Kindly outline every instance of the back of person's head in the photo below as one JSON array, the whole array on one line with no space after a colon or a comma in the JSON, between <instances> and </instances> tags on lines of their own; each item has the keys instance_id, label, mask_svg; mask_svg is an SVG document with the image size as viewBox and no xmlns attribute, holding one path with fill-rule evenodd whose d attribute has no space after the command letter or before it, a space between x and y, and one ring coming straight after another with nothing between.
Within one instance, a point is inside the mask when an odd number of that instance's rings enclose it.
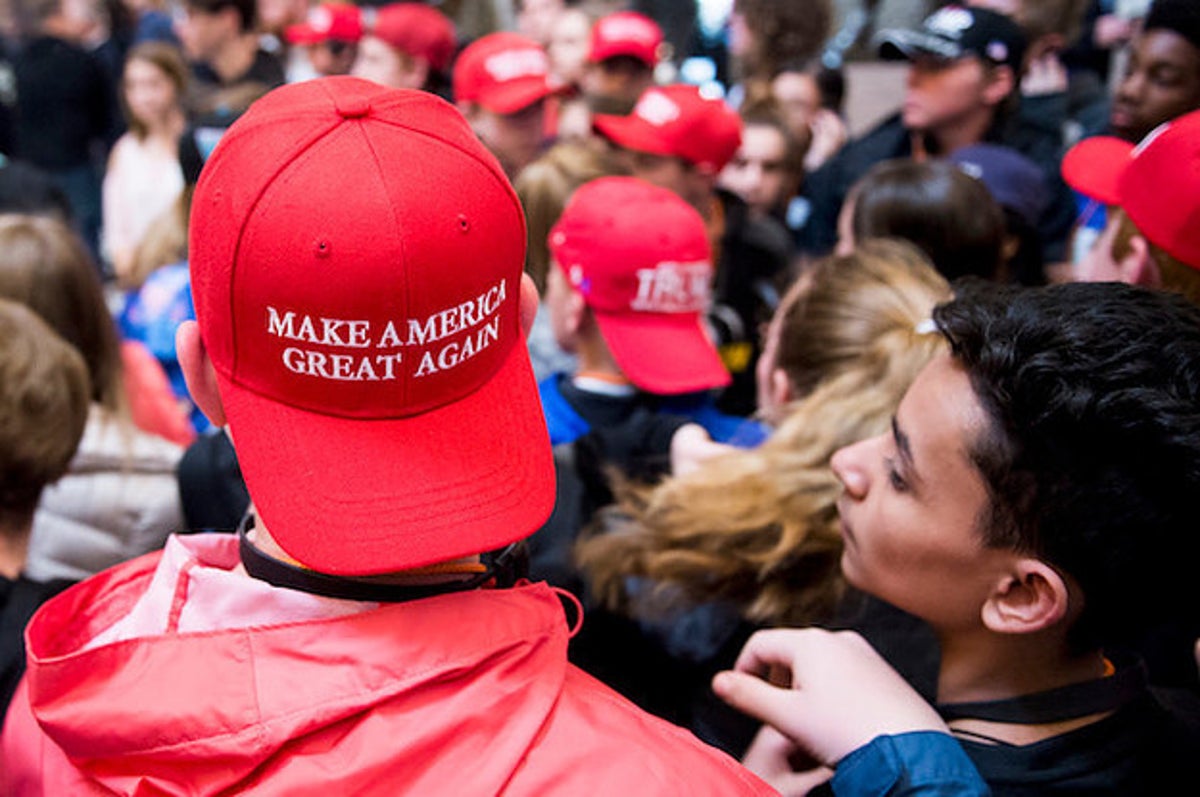
<instances>
[{"instance_id":1,"label":"back of person's head","mask_svg":"<svg viewBox=\"0 0 1200 797\"><path fill-rule=\"evenodd\" d=\"M734 12L740 19L748 36L741 66L745 77L770 81L784 62L811 58L818 53L831 33L834 15L833 4L827 0L799 3L782 0L735 0Z\"/></svg>"},{"instance_id":2,"label":"back of person's head","mask_svg":"<svg viewBox=\"0 0 1200 797\"><path fill-rule=\"evenodd\" d=\"M884 432L909 383L943 346L940 336L921 330L935 306L950 296L947 284L916 249L900 241L867 241L852 254L823 260L780 306L776 362L794 384L799 397L781 425L756 449L732 452L703 463L695 470L652 487L622 486L619 506L603 515L603 533L587 538L578 548L579 559L598 594L612 607L638 611L716 599L733 601L749 620L771 624L807 624L827 618L840 592L841 543L835 503L841 491L828 463L838 448ZM629 576L650 578L661 589L647 604L630 608L625 590Z\"/></svg>"},{"instance_id":3,"label":"back of person's head","mask_svg":"<svg viewBox=\"0 0 1200 797\"><path fill-rule=\"evenodd\" d=\"M593 179L616 173L616 167L605 153L594 147L580 142L563 142L553 146L536 160L524 168L513 184L525 212L527 227L527 247L525 271L533 278L540 294L544 293L550 257L547 241L551 229L558 219L570 195L580 186Z\"/></svg>"},{"instance_id":4,"label":"back of person's head","mask_svg":"<svg viewBox=\"0 0 1200 797\"><path fill-rule=\"evenodd\" d=\"M547 240L559 283L549 291L552 317L577 319L576 327L594 343L598 334L618 371L637 388L656 395L677 395L726 387L731 379L706 328L705 315L710 306L714 268L706 225L698 211L672 191L632 177L607 176L586 183L572 195Z\"/></svg>"},{"instance_id":5,"label":"back of person's head","mask_svg":"<svg viewBox=\"0 0 1200 797\"><path fill-rule=\"evenodd\" d=\"M1200 308L1173 294L1114 283L1077 283L1022 290L970 283L956 288L958 298L934 312L937 326L950 342L955 360L965 369L987 422L968 452L985 482L991 501L979 528L987 545L1030 552L1067 576L1080 589L1082 609L1068 639L1081 651L1129 642L1156 621L1171 619L1175 611L1195 612L1196 598L1192 569L1200 550L1194 527L1194 497L1200 487Z\"/></svg>"},{"instance_id":6,"label":"back of person's head","mask_svg":"<svg viewBox=\"0 0 1200 797\"><path fill-rule=\"evenodd\" d=\"M257 102L226 132L204 167L191 206L189 264L198 326L181 330L181 356L194 398L214 422L227 422L258 521L285 553L313 571L342 576L395 573L499 549L528 536L546 521L554 502L553 457L522 330L531 323L537 292L523 277L525 234L521 205L502 169L454 107L425 91L393 90L353 77L326 77L280 87Z\"/></svg>"},{"instance_id":7,"label":"back of person's head","mask_svg":"<svg viewBox=\"0 0 1200 797\"><path fill-rule=\"evenodd\" d=\"M31 309L64 339L78 349L88 367L93 400L112 412L119 412L124 406L118 334L104 298L97 272L77 235L62 222L51 218L12 214L0 215L0 296L23 304Z\"/></svg>"},{"instance_id":8,"label":"back of person's head","mask_svg":"<svg viewBox=\"0 0 1200 797\"><path fill-rule=\"evenodd\" d=\"M847 201L851 208L850 228L854 242L873 237L898 237L914 243L927 255L948 280L970 275L994 279L1003 261L1005 222L1002 210L983 184L952 164L941 161L917 162L906 158L877 163L852 188Z\"/></svg>"},{"instance_id":9,"label":"back of person's head","mask_svg":"<svg viewBox=\"0 0 1200 797\"><path fill-rule=\"evenodd\" d=\"M1021 28L1031 45L1046 37L1053 37L1053 45L1060 49L1071 45L1079 36L1085 15L1091 0L1019 0L1014 4L1008 0L972 0L968 4L977 7L990 8L1001 13L1010 13L1011 17Z\"/></svg>"},{"instance_id":10,"label":"back of person's head","mask_svg":"<svg viewBox=\"0 0 1200 797\"><path fill-rule=\"evenodd\" d=\"M26 161L5 159L0 160L0 213L23 213L45 215L70 223L73 217L71 205L65 193L44 170Z\"/></svg>"},{"instance_id":11,"label":"back of person's head","mask_svg":"<svg viewBox=\"0 0 1200 797\"><path fill-rule=\"evenodd\" d=\"M989 143L982 143L961 148L950 154L947 158L984 185L1003 211L1005 223L1004 266L1001 280L1039 286L1046 282L1039 224L1051 198L1043 171L1032 161L1011 148Z\"/></svg>"},{"instance_id":12,"label":"back of person's head","mask_svg":"<svg viewBox=\"0 0 1200 797\"><path fill-rule=\"evenodd\" d=\"M228 9L233 9L238 15L240 32L247 33L254 31L258 24L258 15L257 0L185 0L187 8L207 14L216 14Z\"/></svg>"},{"instance_id":13,"label":"back of person's head","mask_svg":"<svg viewBox=\"0 0 1200 797\"><path fill-rule=\"evenodd\" d=\"M90 387L86 367L76 349L64 341L31 310L16 302L0 298L0 534L22 534L28 531L43 488L65 473L81 438L88 413Z\"/></svg>"}]
</instances>

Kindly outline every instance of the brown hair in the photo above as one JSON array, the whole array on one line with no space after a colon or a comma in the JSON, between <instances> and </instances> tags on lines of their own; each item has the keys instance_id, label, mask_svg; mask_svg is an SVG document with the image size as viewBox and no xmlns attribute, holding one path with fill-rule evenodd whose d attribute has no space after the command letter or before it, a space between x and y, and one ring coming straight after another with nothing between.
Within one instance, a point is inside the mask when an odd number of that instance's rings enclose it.
<instances>
[{"instance_id":1,"label":"brown hair","mask_svg":"<svg viewBox=\"0 0 1200 797\"><path fill-rule=\"evenodd\" d=\"M779 361L795 384L809 388L771 437L756 449L735 451L706 462L694 471L653 486L618 484L618 504L600 514L599 533L584 538L577 548L578 561L600 599L615 610L650 613L686 602L731 601L752 622L797 626L827 619L839 596L841 543L835 503L841 489L828 463L837 449L885 431L905 390L922 367L943 347L940 335L917 331L936 305L950 297L947 284L914 247L899 241L868 241L852 255L822 260L808 278L811 282L785 308ZM647 604L633 605L625 587L630 577L650 579L655 585Z\"/></svg>"},{"instance_id":2,"label":"brown hair","mask_svg":"<svg viewBox=\"0 0 1200 797\"><path fill-rule=\"evenodd\" d=\"M0 532L9 535L27 533L44 487L65 473L80 441L88 415L89 389L86 367L77 350L65 342L32 311L16 302L0 299Z\"/></svg>"},{"instance_id":3,"label":"brown hair","mask_svg":"<svg viewBox=\"0 0 1200 797\"><path fill-rule=\"evenodd\" d=\"M188 87L189 73L187 65L177 47L163 42L149 41L138 44L131 49L125 61L126 65L135 60L143 61L155 67L169 79L175 89L177 101L182 109ZM124 87L124 78L122 78L122 89L120 93L121 106L130 132L140 141L149 133L144 123L132 114L126 101Z\"/></svg>"},{"instance_id":4,"label":"brown hair","mask_svg":"<svg viewBox=\"0 0 1200 797\"><path fill-rule=\"evenodd\" d=\"M56 219L20 214L0 214L0 297L16 301L30 308L62 337L80 352L87 366L92 388L92 399L111 412L124 416L125 408L118 334L104 298L98 274L78 237L66 224Z\"/></svg>"},{"instance_id":5,"label":"brown hair","mask_svg":"<svg viewBox=\"0 0 1200 797\"><path fill-rule=\"evenodd\" d=\"M793 0L736 0L734 10L743 17L746 26L753 36L755 45L746 65L745 78L769 82L785 62L810 58L818 53L830 34L834 16L832 3L828 0L811 0L805 3Z\"/></svg>"},{"instance_id":6,"label":"brown hair","mask_svg":"<svg viewBox=\"0 0 1200 797\"><path fill-rule=\"evenodd\" d=\"M525 167L513 183L526 216L527 240L525 271L533 278L540 294L544 294L550 257L547 241L550 230L561 215L568 198L578 187L595 178L615 174L617 170L604 153L584 143L564 142L552 147L536 160Z\"/></svg>"},{"instance_id":7,"label":"brown hair","mask_svg":"<svg viewBox=\"0 0 1200 797\"><path fill-rule=\"evenodd\" d=\"M995 279L1004 260L1005 217L1002 210L983 183L969 176L954 164L944 161L917 162L910 159L894 159L877 163L852 188L847 201L853 201L853 231L856 241L874 237L897 237L910 241L927 254L938 270L950 281L967 274Z\"/></svg>"},{"instance_id":8,"label":"brown hair","mask_svg":"<svg viewBox=\"0 0 1200 797\"><path fill-rule=\"evenodd\" d=\"M1022 29L1031 46L1041 37L1056 34L1062 38L1062 47L1073 44L1080 34L1085 13L1089 4L1089 0L1022 0L1017 11L1014 15L1014 20Z\"/></svg>"}]
</instances>

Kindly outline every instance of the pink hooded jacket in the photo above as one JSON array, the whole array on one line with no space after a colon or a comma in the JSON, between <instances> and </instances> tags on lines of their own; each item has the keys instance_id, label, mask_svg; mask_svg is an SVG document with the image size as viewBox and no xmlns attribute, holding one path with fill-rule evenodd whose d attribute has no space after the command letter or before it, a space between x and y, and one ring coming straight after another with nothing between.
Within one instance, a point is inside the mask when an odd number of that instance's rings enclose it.
<instances>
[{"instance_id":1,"label":"pink hooded jacket","mask_svg":"<svg viewBox=\"0 0 1200 797\"><path fill-rule=\"evenodd\" d=\"M230 534L171 539L166 553L144 556L79 584L44 605L28 626L29 668L4 724L0 792L7 795L322 795L723 795L774 794L770 788L726 755L699 742L691 734L645 713L566 662L568 631L558 596L544 584L451 594L407 603L343 607L323 616L208 628L196 616L215 593L195 569L218 574L225 602L231 589L249 591L251 614L271 603L270 586L232 572L238 563L236 541ZM130 622L147 605L157 606L162 628L151 632L144 621ZM119 620L127 629L108 642Z\"/></svg>"}]
</instances>

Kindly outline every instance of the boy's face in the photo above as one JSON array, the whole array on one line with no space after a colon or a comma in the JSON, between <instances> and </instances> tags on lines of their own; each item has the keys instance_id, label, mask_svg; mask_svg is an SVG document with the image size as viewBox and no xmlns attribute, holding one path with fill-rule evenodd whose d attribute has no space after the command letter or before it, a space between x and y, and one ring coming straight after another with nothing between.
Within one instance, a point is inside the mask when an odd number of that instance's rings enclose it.
<instances>
[{"instance_id":1,"label":"boy's face","mask_svg":"<svg viewBox=\"0 0 1200 797\"><path fill-rule=\"evenodd\" d=\"M782 132L771 125L748 124L743 131L741 148L721 172L719 184L741 197L752 209L760 213L769 213L782 204L787 186L788 174L785 166L787 143Z\"/></svg>"},{"instance_id":2,"label":"boy's face","mask_svg":"<svg viewBox=\"0 0 1200 797\"><path fill-rule=\"evenodd\" d=\"M574 292L557 262L551 262L547 274L546 287L543 301L549 314L552 332L556 342L564 351L571 352L575 350L576 337L571 312L572 296Z\"/></svg>"},{"instance_id":3,"label":"boy's face","mask_svg":"<svg viewBox=\"0 0 1200 797\"><path fill-rule=\"evenodd\" d=\"M1200 51L1180 35L1171 31L1156 29L1138 36L1131 45L1126 72L1115 93L1110 116L1110 126L1114 134L1128 141L1137 142L1159 125L1200 107Z\"/></svg>"},{"instance_id":4,"label":"boy's face","mask_svg":"<svg viewBox=\"0 0 1200 797\"><path fill-rule=\"evenodd\" d=\"M982 477L969 455L970 444L986 429L987 419L965 372L949 355L940 355L920 373L897 409L893 431L837 451L831 465L845 489L838 503L845 546L840 565L850 584L926 620L938 630L964 630L980 624L980 609L1013 553L984 547L978 524L985 521L990 498Z\"/></svg>"},{"instance_id":5,"label":"boy's face","mask_svg":"<svg viewBox=\"0 0 1200 797\"><path fill-rule=\"evenodd\" d=\"M366 36L359 42L358 51L350 74L393 88L422 89L423 77L413 69L414 59L409 58L386 42L374 36Z\"/></svg>"},{"instance_id":6,"label":"boy's face","mask_svg":"<svg viewBox=\"0 0 1200 797\"><path fill-rule=\"evenodd\" d=\"M989 83L989 74L980 60L971 55L950 62L930 57L917 57L911 64L902 112L904 126L912 131L931 132L952 128L988 106L985 90Z\"/></svg>"},{"instance_id":7,"label":"boy's face","mask_svg":"<svg viewBox=\"0 0 1200 797\"><path fill-rule=\"evenodd\" d=\"M527 107L511 114L502 114L490 111L478 105L472 105L467 111L466 116L477 136L498 159L510 179L515 179L523 168L537 158L543 149L545 100L538 100Z\"/></svg>"}]
</instances>

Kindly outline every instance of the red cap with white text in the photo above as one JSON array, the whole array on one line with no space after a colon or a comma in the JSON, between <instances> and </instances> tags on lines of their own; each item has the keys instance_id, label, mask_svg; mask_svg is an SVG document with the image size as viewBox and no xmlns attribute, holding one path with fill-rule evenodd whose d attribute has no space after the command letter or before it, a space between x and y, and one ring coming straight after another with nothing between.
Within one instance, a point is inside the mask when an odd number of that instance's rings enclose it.
<instances>
[{"instance_id":1,"label":"red cap with white text","mask_svg":"<svg viewBox=\"0 0 1200 797\"><path fill-rule=\"evenodd\" d=\"M216 376L230 431L255 510L279 547L307 567L337 576L391 573L499 548L532 533L546 520L554 503L554 474L548 436L520 324L521 285L526 233L522 209L501 168L454 107L427 92L389 89L354 77L328 77L280 87L258 101L227 131L207 162L195 192L190 229L190 270L198 323Z\"/></svg>"},{"instance_id":2,"label":"red cap with white text","mask_svg":"<svg viewBox=\"0 0 1200 797\"><path fill-rule=\"evenodd\" d=\"M386 5L367 15L368 33L411 56L425 59L433 69L440 71L445 70L452 60L457 45L454 25L444 14L432 7L416 2L403 2Z\"/></svg>"},{"instance_id":3,"label":"red cap with white text","mask_svg":"<svg viewBox=\"0 0 1200 797\"><path fill-rule=\"evenodd\" d=\"M727 386L731 379L705 329L704 314L709 307L713 268L705 223L697 211L671 191L628 177L605 177L588 182L574 193L547 239L552 257L571 286L582 294L618 366L633 384L648 392L667 396Z\"/></svg>"},{"instance_id":4,"label":"red cap with white text","mask_svg":"<svg viewBox=\"0 0 1200 797\"><path fill-rule=\"evenodd\" d=\"M554 93L556 89L550 83L549 61L544 49L534 41L516 33L500 32L483 36L466 47L457 58L453 71L453 91L455 100L475 103L490 111L500 114L513 114Z\"/></svg>"},{"instance_id":5,"label":"red cap with white text","mask_svg":"<svg viewBox=\"0 0 1200 797\"><path fill-rule=\"evenodd\" d=\"M597 20L591 28L588 61L597 62L620 56L628 56L636 59L653 69L659 61L659 51L663 41L662 29L651 18L636 12L629 11L610 14Z\"/></svg>"},{"instance_id":6,"label":"red cap with white text","mask_svg":"<svg viewBox=\"0 0 1200 797\"><path fill-rule=\"evenodd\" d=\"M718 172L731 160L741 144L741 122L739 116L720 99L704 97L697 87L684 84L650 88L643 93L630 116L597 115L592 124L602 135L626 149L659 155L679 157L699 167Z\"/></svg>"},{"instance_id":7,"label":"red cap with white text","mask_svg":"<svg viewBox=\"0 0 1200 797\"><path fill-rule=\"evenodd\" d=\"M352 43L360 40L363 30L361 9L354 5L342 3L325 3L314 7L309 12L305 22L289 26L285 33L286 40L293 44L311 45L332 41Z\"/></svg>"}]
</instances>

